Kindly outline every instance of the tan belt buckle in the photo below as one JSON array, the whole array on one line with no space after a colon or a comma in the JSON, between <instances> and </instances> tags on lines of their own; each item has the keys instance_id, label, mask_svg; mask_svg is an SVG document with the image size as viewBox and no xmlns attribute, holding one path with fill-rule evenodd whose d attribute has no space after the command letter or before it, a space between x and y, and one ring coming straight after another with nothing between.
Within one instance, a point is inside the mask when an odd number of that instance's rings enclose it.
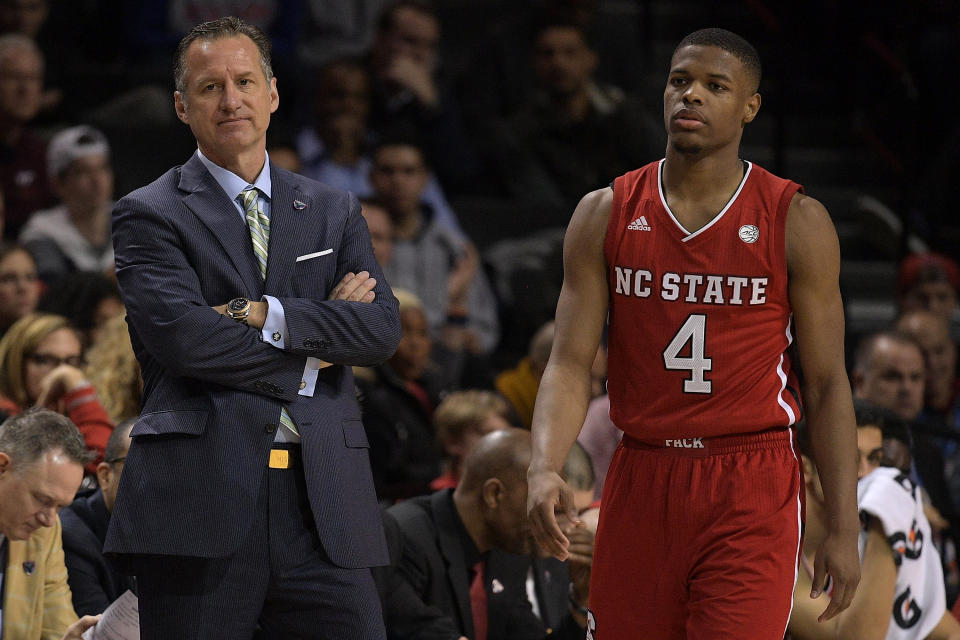
<instances>
[{"instance_id":1,"label":"tan belt buckle","mask_svg":"<svg viewBox=\"0 0 960 640\"><path fill-rule=\"evenodd\" d=\"M270 451L269 468L278 469L290 469L290 451L283 449L273 449Z\"/></svg>"}]
</instances>

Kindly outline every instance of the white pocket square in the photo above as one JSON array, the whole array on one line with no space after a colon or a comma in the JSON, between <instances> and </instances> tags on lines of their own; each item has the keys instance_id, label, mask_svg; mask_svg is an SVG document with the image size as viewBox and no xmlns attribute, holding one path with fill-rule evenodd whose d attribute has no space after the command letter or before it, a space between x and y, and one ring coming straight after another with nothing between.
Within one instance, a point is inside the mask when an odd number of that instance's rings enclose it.
<instances>
[{"instance_id":1,"label":"white pocket square","mask_svg":"<svg viewBox=\"0 0 960 640\"><path fill-rule=\"evenodd\" d=\"M325 250L313 253L303 255L296 258L296 262L299 262L318 257L330 254L334 251L330 248Z\"/></svg>"}]
</instances>

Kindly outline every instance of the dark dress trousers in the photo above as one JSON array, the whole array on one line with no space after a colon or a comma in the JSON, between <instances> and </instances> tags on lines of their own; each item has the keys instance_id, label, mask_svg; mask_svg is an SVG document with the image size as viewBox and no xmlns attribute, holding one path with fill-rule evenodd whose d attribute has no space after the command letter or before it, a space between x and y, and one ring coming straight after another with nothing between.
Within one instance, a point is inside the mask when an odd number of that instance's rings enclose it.
<instances>
[{"instance_id":1,"label":"dark dress trousers","mask_svg":"<svg viewBox=\"0 0 960 640\"><path fill-rule=\"evenodd\" d=\"M360 581L377 602L368 567L387 563L388 555L368 462L367 441L355 396L351 365L373 366L392 356L401 335L397 303L374 258L367 229L355 196L271 166L272 194L269 252L266 280L261 277L247 228L234 204L195 154L188 162L120 200L114 208L113 233L118 278L133 342L144 378L144 407L136 424L105 546L137 574L143 619L147 586L140 574L159 577L149 583L162 589L182 575L185 589L199 590L170 605L178 613L219 588L226 591L214 598L227 614L247 615L260 604L240 601L240 597L276 597L280 611L288 589L262 583L279 564L295 568L300 549L315 550L326 566L319 575L291 577L298 587L309 582L333 601L305 607L333 623L301 637L334 637L344 613L336 606L337 582L345 575L341 598ZM283 351L261 340L260 331L225 317L210 308L239 296L258 301L264 293L276 297L284 308L287 332ZM302 463L295 469L267 472L268 460L278 426L281 406L286 406L302 436ZM327 301L328 294L346 273L365 270L377 279L374 302ZM319 371L313 397L297 395L309 355L335 364ZM191 632L197 637L230 637L226 626ZM357 611L353 617L380 617L376 605L370 612ZM336 569L363 569L356 574L336 573ZM276 533L291 537L289 541L273 540Z\"/></svg>"}]
</instances>

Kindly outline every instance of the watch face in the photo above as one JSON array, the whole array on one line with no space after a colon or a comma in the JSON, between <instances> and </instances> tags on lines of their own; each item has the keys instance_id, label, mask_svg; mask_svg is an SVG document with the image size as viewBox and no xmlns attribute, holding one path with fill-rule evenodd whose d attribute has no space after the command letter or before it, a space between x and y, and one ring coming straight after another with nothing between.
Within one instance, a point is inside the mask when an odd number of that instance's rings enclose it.
<instances>
[{"instance_id":1,"label":"watch face","mask_svg":"<svg viewBox=\"0 0 960 640\"><path fill-rule=\"evenodd\" d=\"M242 298L235 298L228 303L228 306L231 311L238 312L242 312L248 307L249 303L248 299Z\"/></svg>"}]
</instances>

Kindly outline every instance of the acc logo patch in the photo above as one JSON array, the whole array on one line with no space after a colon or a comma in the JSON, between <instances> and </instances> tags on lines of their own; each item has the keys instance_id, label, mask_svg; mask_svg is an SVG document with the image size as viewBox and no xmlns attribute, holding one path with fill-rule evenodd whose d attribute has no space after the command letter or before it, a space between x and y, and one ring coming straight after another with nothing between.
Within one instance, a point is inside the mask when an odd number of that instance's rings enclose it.
<instances>
[{"instance_id":1,"label":"acc logo patch","mask_svg":"<svg viewBox=\"0 0 960 640\"><path fill-rule=\"evenodd\" d=\"M743 242L748 243L755 243L759 237L759 230L757 226L753 225L744 225L740 227L738 235Z\"/></svg>"}]
</instances>

